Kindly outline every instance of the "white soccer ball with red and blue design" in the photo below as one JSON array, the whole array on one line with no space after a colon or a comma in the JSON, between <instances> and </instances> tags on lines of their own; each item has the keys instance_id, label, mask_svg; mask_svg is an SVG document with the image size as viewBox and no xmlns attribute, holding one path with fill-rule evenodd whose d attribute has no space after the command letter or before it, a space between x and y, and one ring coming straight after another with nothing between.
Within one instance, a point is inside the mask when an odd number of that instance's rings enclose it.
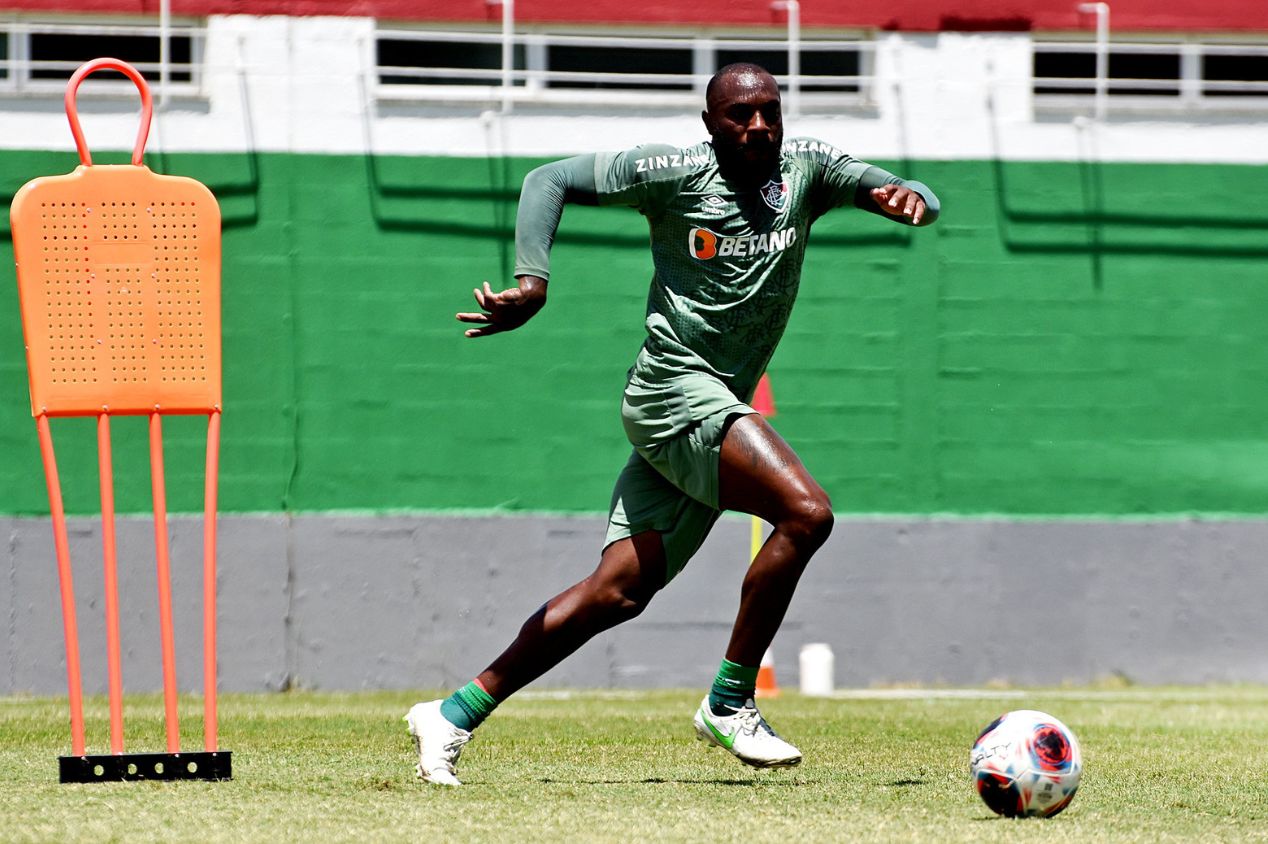
<instances>
[{"instance_id":1,"label":"white soccer ball with red and blue design","mask_svg":"<svg viewBox=\"0 0 1268 844\"><path fill-rule=\"evenodd\" d=\"M1078 787L1082 770L1081 751L1075 735L1060 721L1047 713L1031 710L1018 710L1005 713L982 730L971 751L970 767L978 793L989 808L1006 817L1053 816L1068 807Z\"/></svg>"}]
</instances>

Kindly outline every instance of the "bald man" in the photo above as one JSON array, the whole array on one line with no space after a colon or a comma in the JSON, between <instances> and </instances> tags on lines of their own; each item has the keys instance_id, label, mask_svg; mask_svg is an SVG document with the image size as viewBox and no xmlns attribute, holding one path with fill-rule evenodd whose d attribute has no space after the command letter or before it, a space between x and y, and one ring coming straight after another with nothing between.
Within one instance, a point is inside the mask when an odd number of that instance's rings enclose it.
<instances>
[{"instance_id":1,"label":"bald man","mask_svg":"<svg viewBox=\"0 0 1268 844\"><path fill-rule=\"evenodd\" d=\"M809 228L824 212L843 206L861 208L910 226L929 226L938 216L938 200L929 188L852 158L827 143L806 138L784 140L778 85L770 73L752 63L724 66L709 82L702 118L712 140L687 148L651 144L620 153L579 156L536 168L524 181L516 224L516 286L496 293L487 282L473 293L481 311L456 314L474 339L520 328L546 304L550 249L565 203L634 207L649 220L654 268L645 323L647 336L627 377L621 418L634 450L615 484L604 549L595 572L545 603L525 622L515 640L481 674L446 699L417 704L404 716L419 753L418 776L430 783L458 786L455 765L473 731L497 705L603 631L637 616L696 552L723 509L753 514L774 527L743 578L737 615L719 672L692 719L698 737L755 767L785 767L800 764L802 753L775 733L752 701L759 662L781 623L805 566L833 529L830 499L788 444L748 404L784 330L796 296Z\"/></svg>"}]
</instances>

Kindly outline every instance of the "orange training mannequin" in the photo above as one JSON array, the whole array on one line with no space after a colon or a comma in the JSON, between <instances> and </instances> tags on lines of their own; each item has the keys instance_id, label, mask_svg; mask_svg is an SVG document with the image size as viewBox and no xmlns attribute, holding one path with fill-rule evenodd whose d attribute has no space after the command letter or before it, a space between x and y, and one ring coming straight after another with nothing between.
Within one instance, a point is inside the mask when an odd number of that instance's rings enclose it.
<instances>
[{"instance_id":1,"label":"orange training mannequin","mask_svg":"<svg viewBox=\"0 0 1268 844\"><path fill-rule=\"evenodd\" d=\"M142 162L153 107L148 84L137 70L121 60L104 58L85 63L70 79L64 99L81 164L70 174L33 179L20 189L12 202L11 221L31 394L50 499L65 631L73 756L60 758L62 782L122 779L230 778L230 753L217 750L215 626L215 523L221 402L220 211L212 192L195 180L154 174ZM112 415L148 415L149 423L167 748L167 754L123 754L122 684L109 420ZM161 418L172 413L208 415L204 526L204 754L180 753ZM103 529L111 755L86 756L75 605L65 518L49 420L57 415L97 417ZM136 84L142 98L141 122L130 165L93 165L78 119L76 95L83 78L104 68L119 71Z\"/></svg>"}]
</instances>

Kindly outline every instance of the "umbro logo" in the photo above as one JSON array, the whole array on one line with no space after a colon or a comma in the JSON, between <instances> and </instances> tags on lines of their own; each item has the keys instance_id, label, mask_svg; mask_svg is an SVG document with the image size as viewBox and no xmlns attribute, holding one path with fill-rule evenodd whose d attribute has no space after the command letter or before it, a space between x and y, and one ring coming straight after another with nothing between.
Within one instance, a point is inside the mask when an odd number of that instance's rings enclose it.
<instances>
[{"instance_id":1,"label":"umbro logo","mask_svg":"<svg viewBox=\"0 0 1268 844\"><path fill-rule=\"evenodd\" d=\"M727 201L721 197L716 195L706 195L701 202L700 211L705 214L712 216L723 216L726 212Z\"/></svg>"}]
</instances>

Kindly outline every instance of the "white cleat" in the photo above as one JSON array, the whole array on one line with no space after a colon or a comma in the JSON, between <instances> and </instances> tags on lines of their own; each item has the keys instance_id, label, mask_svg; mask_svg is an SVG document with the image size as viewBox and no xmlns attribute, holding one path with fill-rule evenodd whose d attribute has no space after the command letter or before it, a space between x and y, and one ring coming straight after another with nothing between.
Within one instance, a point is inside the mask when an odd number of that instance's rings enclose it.
<instances>
[{"instance_id":1,"label":"white cleat","mask_svg":"<svg viewBox=\"0 0 1268 844\"><path fill-rule=\"evenodd\" d=\"M444 718L440 711L441 699L415 704L404 717L409 733L413 738L419 761L416 767L416 774L425 782L448 786L462 785L456 776L455 767L464 746L472 737L472 733L457 727Z\"/></svg>"},{"instance_id":2,"label":"white cleat","mask_svg":"<svg viewBox=\"0 0 1268 844\"><path fill-rule=\"evenodd\" d=\"M752 699L747 700L744 706L729 715L719 716L712 713L707 695L693 718L698 739L725 749L745 763L760 768L797 766L803 760L800 751L777 735L760 713Z\"/></svg>"}]
</instances>

